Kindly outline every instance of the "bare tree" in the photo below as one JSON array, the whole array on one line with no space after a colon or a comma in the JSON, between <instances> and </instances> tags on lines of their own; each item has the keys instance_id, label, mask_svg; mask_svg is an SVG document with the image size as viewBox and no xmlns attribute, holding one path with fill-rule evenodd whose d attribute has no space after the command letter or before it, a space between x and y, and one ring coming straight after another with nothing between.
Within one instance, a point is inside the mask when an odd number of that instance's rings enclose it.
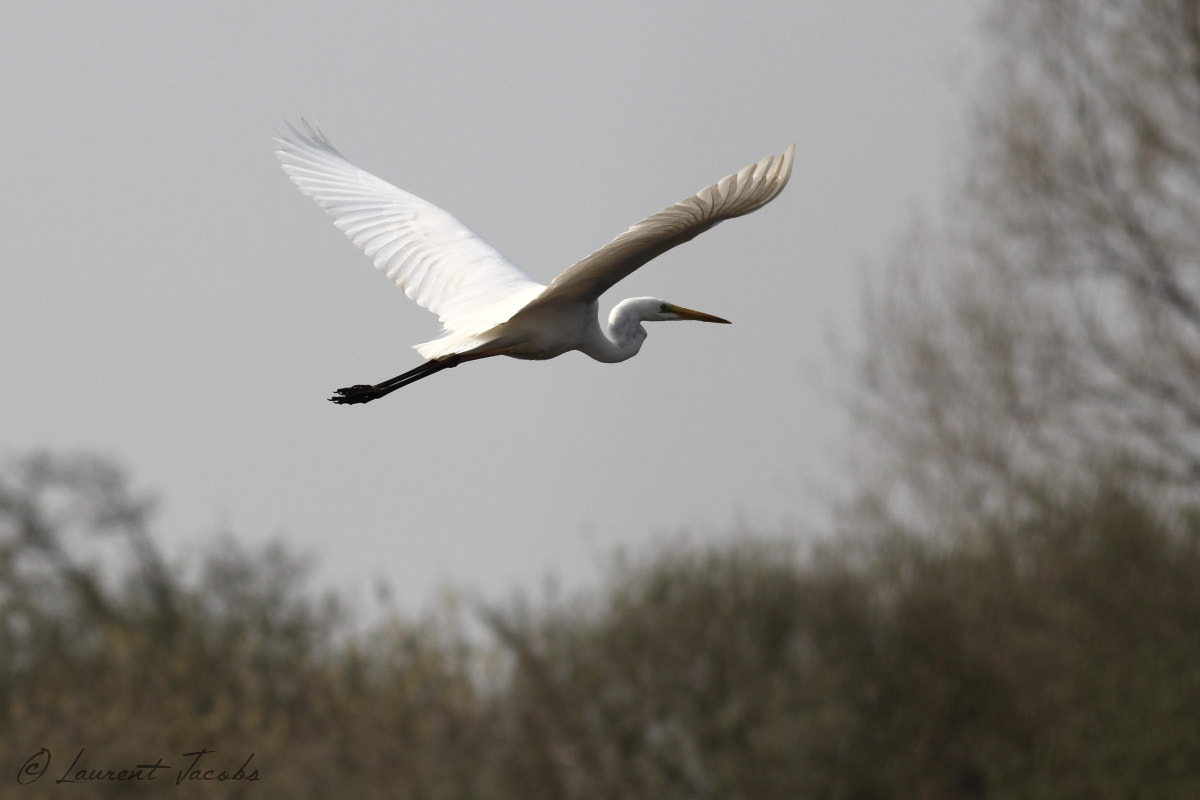
<instances>
[{"instance_id":1,"label":"bare tree","mask_svg":"<svg viewBox=\"0 0 1200 800\"><path fill-rule=\"evenodd\" d=\"M134 594L168 622L177 600L164 559L147 531L154 503L150 496L133 493L123 472L107 460L87 453L65 455L38 451L0 467L0 618L15 610L40 605L72 614L82 627L113 619L115 597L123 590ZM105 566L114 568L122 561L128 586L116 587L105 581Z\"/></svg>"},{"instance_id":2,"label":"bare tree","mask_svg":"<svg viewBox=\"0 0 1200 800\"><path fill-rule=\"evenodd\" d=\"M1200 474L1200 4L1189 0L1006 0L996 2L986 27L993 54L982 77L967 170L942 221L915 229L891 261L888 284L868 297L867 342L851 403L870 438L869 463L882 468L866 499L893 513L1008 511L1047 501L1050 484L1062 491L1100 470L1119 469L1144 487L1193 493Z\"/></svg>"}]
</instances>

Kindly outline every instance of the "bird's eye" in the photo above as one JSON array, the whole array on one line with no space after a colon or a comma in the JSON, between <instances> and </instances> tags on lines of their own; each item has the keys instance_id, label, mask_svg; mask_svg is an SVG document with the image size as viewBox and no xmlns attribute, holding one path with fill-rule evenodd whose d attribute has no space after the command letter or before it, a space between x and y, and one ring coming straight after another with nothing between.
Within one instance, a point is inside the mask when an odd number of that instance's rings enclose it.
<instances>
[{"instance_id":1,"label":"bird's eye","mask_svg":"<svg viewBox=\"0 0 1200 800\"><path fill-rule=\"evenodd\" d=\"M660 313L669 313L670 309L669 304L663 303L660 307Z\"/></svg>"}]
</instances>

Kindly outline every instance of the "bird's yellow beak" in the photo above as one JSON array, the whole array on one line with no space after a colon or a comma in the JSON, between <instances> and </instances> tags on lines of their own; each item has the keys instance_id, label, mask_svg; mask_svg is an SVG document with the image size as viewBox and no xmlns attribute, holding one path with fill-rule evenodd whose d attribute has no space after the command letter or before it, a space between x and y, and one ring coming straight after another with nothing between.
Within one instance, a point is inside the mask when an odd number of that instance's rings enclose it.
<instances>
[{"instance_id":1,"label":"bird's yellow beak","mask_svg":"<svg viewBox=\"0 0 1200 800\"><path fill-rule=\"evenodd\" d=\"M693 310L669 304L667 309L676 314L682 319L714 323L730 324L729 320L724 319L716 316Z\"/></svg>"}]
</instances>

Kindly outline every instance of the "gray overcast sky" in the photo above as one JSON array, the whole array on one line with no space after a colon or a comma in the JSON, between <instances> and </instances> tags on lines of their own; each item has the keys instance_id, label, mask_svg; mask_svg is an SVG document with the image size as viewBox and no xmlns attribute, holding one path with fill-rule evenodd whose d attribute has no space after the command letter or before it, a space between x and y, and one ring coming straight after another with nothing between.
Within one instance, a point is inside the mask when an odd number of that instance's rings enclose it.
<instances>
[{"instance_id":1,"label":"gray overcast sky","mask_svg":"<svg viewBox=\"0 0 1200 800\"><path fill-rule=\"evenodd\" d=\"M113 457L164 501L158 526L173 554L223 528L252 541L279 534L322 558L324 579L342 588L385 577L408 609L425 604L444 580L497 597L554 573L569 587L588 583L610 550L691 527L710 537L744 523L767 528L823 518L827 500L812 486L841 480L828 467L840 432L828 335L854 336L863 265L880 256L916 208L934 204L960 152L964 70L974 67L979 3L956 0L694 3L508 1L503 3L8 3L0 11L3 236L0 240L3 456L38 447L94 450ZM637 359L618 365L599 365L576 353L543 364L496 359L447 372L364 407L337 407L325 401L334 387L387 378L420 362L410 345L436 337L438 322L392 287L279 170L270 137L282 119L315 116L348 159L452 212L543 282L636 221L750 162L799 143L791 185L776 202L749 217L729 222L644 267L603 298L602 313L626 296L652 295L728 318L734 325L656 324Z\"/></svg>"}]
</instances>

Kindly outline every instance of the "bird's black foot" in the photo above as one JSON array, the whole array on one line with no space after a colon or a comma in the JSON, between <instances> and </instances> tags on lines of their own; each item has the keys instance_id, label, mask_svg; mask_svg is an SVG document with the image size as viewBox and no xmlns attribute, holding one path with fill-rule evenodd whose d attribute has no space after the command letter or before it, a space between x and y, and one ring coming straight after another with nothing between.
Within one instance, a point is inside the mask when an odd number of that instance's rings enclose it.
<instances>
[{"instance_id":1,"label":"bird's black foot","mask_svg":"<svg viewBox=\"0 0 1200 800\"><path fill-rule=\"evenodd\" d=\"M360 384L336 390L335 395L328 399L332 402L340 404L356 404L369 402L383 395L376 386Z\"/></svg>"},{"instance_id":2,"label":"bird's black foot","mask_svg":"<svg viewBox=\"0 0 1200 800\"><path fill-rule=\"evenodd\" d=\"M456 366L462 360L462 356L454 355L441 360L429 360L419 366L393 378L373 385L365 385L361 384L336 390L335 395L328 400L340 404L355 404L366 403L384 396L400 388L444 369Z\"/></svg>"}]
</instances>

